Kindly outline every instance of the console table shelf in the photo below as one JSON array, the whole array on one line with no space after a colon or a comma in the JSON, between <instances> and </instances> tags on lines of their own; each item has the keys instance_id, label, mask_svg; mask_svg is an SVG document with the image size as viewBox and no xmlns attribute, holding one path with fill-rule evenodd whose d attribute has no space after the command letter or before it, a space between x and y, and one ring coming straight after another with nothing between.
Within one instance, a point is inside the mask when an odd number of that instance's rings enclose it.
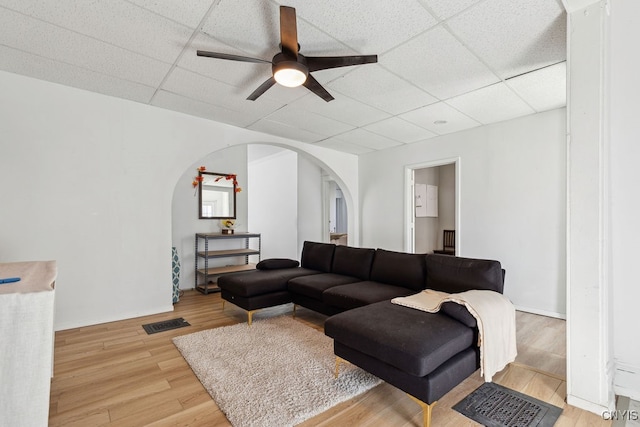
<instances>
[{"instance_id":1,"label":"console table shelf","mask_svg":"<svg viewBox=\"0 0 640 427\"><path fill-rule=\"evenodd\" d=\"M195 289L205 294L212 292L217 292L220 290L215 284L213 280L217 275L237 272L246 271L255 269L255 263L249 263L249 256L257 256L260 261L261 245L261 234L255 233L240 232L232 234L210 233L196 233L195 238ZM244 247L231 249L209 249L210 241L220 241L223 240L243 240ZM232 258L234 257L244 257L244 263L221 266L209 266L209 260L217 258ZM251 239L257 239L258 245L257 249L249 248L249 243Z\"/></svg>"}]
</instances>

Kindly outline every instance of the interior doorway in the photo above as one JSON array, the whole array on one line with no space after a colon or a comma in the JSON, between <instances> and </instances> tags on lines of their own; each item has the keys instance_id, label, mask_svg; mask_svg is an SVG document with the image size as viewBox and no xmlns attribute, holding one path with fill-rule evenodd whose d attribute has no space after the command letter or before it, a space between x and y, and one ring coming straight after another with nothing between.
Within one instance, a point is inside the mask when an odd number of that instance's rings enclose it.
<instances>
[{"instance_id":1,"label":"interior doorway","mask_svg":"<svg viewBox=\"0 0 640 427\"><path fill-rule=\"evenodd\" d=\"M459 194L459 159L447 159L445 160L406 167L407 181L405 194L407 202L406 231L406 250L413 253L432 253L436 251L443 253L446 245L446 252L457 255L460 253ZM449 238L453 236L453 247Z\"/></svg>"},{"instance_id":2,"label":"interior doorway","mask_svg":"<svg viewBox=\"0 0 640 427\"><path fill-rule=\"evenodd\" d=\"M337 182L329 176L325 175L323 182L323 193L325 222L326 226L324 233L328 238L329 242L340 245L348 245L348 214L346 201L343 193Z\"/></svg>"}]
</instances>

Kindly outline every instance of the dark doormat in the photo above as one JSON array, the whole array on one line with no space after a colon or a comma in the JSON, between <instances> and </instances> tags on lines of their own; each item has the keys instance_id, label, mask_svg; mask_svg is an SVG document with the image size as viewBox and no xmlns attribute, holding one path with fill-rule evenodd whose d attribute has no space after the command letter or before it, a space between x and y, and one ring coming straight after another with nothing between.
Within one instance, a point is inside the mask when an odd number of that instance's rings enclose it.
<instances>
[{"instance_id":1,"label":"dark doormat","mask_svg":"<svg viewBox=\"0 0 640 427\"><path fill-rule=\"evenodd\" d=\"M485 383L453 407L453 409L473 420L488 427L552 427L562 412L561 408L546 403L534 398L494 383Z\"/></svg>"},{"instance_id":2,"label":"dark doormat","mask_svg":"<svg viewBox=\"0 0 640 427\"><path fill-rule=\"evenodd\" d=\"M179 328L183 327L190 326L190 324L182 318L174 319L163 321L142 325L147 334L152 334L165 331Z\"/></svg>"}]
</instances>

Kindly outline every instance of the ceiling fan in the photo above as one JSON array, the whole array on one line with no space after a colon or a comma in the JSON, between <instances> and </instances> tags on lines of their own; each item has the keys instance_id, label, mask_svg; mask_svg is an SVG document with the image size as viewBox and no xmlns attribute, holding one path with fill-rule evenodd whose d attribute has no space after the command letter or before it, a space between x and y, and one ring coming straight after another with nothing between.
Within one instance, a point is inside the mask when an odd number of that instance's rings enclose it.
<instances>
[{"instance_id":1,"label":"ceiling fan","mask_svg":"<svg viewBox=\"0 0 640 427\"><path fill-rule=\"evenodd\" d=\"M197 56L256 63L272 63L272 76L259 86L254 92L250 94L247 100L255 100L276 83L289 87L296 87L302 85L329 103L334 98L310 73L314 71L377 62L377 55L351 56L339 56L317 57L305 56L299 53L299 46L297 38L297 29L295 8L280 5L280 20L281 52L276 54L271 61L256 58L198 50Z\"/></svg>"}]
</instances>

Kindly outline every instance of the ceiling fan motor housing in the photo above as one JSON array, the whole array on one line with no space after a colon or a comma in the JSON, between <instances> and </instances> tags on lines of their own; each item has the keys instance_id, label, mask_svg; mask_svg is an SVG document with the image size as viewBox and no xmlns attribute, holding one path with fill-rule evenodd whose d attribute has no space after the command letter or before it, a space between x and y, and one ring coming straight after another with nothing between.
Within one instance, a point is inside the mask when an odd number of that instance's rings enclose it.
<instances>
[{"instance_id":1,"label":"ceiling fan motor housing","mask_svg":"<svg viewBox=\"0 0 640 427\"><path fill-rule=\"evenodd\" d=\"M309 74L307 62L303 55L299 54L297 55L297 59L283 53L278 53L273 57L272 64L272 70L275 80L280 84L289 87L296 87L304 84Z\"/></svg>"}]
</instances>

